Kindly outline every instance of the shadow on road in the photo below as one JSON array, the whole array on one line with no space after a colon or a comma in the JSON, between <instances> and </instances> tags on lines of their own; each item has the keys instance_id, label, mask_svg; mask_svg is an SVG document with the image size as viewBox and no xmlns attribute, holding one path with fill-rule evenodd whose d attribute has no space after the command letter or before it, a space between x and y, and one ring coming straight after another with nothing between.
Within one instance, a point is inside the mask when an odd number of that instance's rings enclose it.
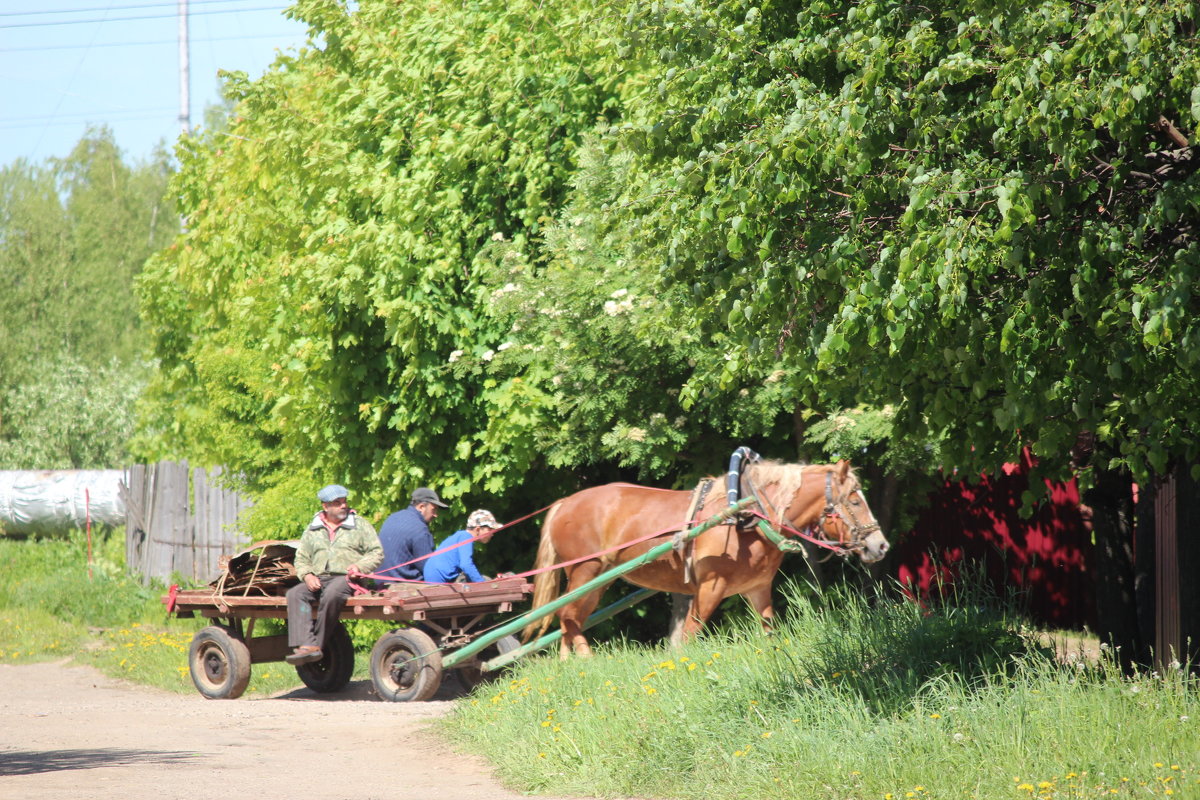
<instances>
[{"instance_id":1,"label":"shadow on road","mask_svg":"<svg viewBox=\"0 0 1200 800\"><path fill-rule=\"evenodd\" d=\"M34 751L0 751L0 776L14 776L118 766L144 766L174 764L190 761L198 757L197 753L111 748Z\"/></svg>"}]
</instances>

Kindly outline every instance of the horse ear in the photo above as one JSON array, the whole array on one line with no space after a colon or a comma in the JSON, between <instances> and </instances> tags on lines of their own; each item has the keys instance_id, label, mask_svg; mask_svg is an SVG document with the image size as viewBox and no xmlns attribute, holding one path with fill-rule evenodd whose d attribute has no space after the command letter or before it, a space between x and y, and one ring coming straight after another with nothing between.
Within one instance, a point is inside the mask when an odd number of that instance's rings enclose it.
<instances>
[{"instance_id":1,"label":"horse ear","mask_svg":"<svg viewBox=\"0 0 1200 800\"><path fill-rule=\"evenodd\" d=\"M836 469L839 482L844 482L849 474L851 464L847 459L842 459L837 462Z\"/></svg>"}]
</instances>

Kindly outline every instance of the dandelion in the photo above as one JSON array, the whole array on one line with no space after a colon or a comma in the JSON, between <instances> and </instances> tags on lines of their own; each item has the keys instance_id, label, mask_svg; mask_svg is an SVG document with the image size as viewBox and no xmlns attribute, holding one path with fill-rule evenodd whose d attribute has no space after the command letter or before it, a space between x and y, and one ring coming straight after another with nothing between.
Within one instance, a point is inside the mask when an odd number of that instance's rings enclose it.
<instances>
[{"instance_id":1,"label":"dandelion","mask_svg":"<svg viewBox=\"0 0 1200 800\"><path fill-rule=\"evenodd\" d=\"M933 713L929 715L931 719L940 719L941 715L938 713Z\"/></svg>"},{"instance_id":2,"label":"dandelion","mask_svg":"<svg viewBox=\"0 0 1200 800\"><path fill-rule=\"evenodd\" d=\"M771 731L766 731L761 734L761 738L766 739L770 738L773 734L773 732Z\"/></svg>"}]
</instances>

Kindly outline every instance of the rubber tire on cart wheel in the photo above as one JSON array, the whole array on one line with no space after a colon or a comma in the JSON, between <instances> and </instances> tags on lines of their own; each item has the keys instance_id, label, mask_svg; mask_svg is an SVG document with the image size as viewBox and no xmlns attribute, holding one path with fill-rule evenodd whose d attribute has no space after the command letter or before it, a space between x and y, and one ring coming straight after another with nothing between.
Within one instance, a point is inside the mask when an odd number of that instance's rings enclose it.
<instances>
[{"instance_id":1,"label":"rubber tire on cart wheel","mask_svg":"<svg viewBox=\"0 0 1200 800\"><path fill-rule=\"evenodd\" d=\"M323 656L320 660L297 665L296 670L299 677L308 688L319 693L330 693L338 691L346 687L352 677L354 665L354 652L352 640L342 623L338 623L330 633L323 647Z\"/></svg>"},{"instance_id":2,"label":"rubber tire on cart wheel","mask_svg":"<svg viewBox=\"0 0 1200 800\"><path fill-rule=\"evenodd\" d=\"M498 672L484 673L476 664L468 664L453 670L453 674L466 691L470 691L481 683L494 677ZM507 635L485 648L476 655L479 662L485 662L518 649L521 645L520 641L513 635Z\"/></svg>"},{"instance_id":3,"label":"rubber tire on cart wheel","mask_svg":"<svg viewBox=\"0 0 1200 800\"><path fill-rule=\"evenodd\" d=\"M371 654L370 671L373 684L378 695L385 700L403 702L429 699L438 691L442 676L442 656L432 638L422 631L414 628L393 631L381 637L376 643Z\"/></svg>"},{"instance_id":4,"label":"rubber tire on cart wheel","mask_svg":"<svg viewBox=\"0 0 1200 800\"><path fill-rule=\"evenodd\" d=\"M243 694L249 682L251 662L249 650L245 643L224 626L207 626L195 634L189 648L189 668L194 685L203 696L210 699L235 699Z\"/></svg>"}]
</instances>

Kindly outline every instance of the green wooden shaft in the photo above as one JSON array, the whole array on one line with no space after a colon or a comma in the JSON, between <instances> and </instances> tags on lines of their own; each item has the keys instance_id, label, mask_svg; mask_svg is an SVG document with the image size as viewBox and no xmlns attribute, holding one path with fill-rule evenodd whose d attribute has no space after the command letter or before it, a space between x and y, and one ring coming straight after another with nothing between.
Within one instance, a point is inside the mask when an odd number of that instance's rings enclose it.
<instances>
[{"instance_id":1,"label":"green wooden shaft","mask_svg":"<svg viewBox=\"0 0 1200 800\"><path fill-rule=\"evenodd\" d=\"M616 578L641 567L672 549L674 542L668 541L654 547L626 563L614 567L581 586L540 607L536 608L497 628L443 657L443 668L449 669L507 635L520 629L532 622L554 613L564 606L609 583ZM710 528L714 527L756 501L753 496L748 496L703 523L682 534L685 540L694 538Z\"/></svg>"},{"instance_id":2,"label":"green wooden shaft","mask_svg":"<svg viewBox=\"0 0 1200 800\"><path fill-rule=\"evenodd\" d=\"M759 531L766 539L774 544L783 552L803 552L803 543L786 538L778 532L764 519L757 520L757 527Z\"/></svg>"},{"instance_id":3,"label":"green wooden shaft","mask_svg":"<svg viewBox=\"0 0 1200 800\"><path fill-rule=\"evenodd\" d=\"M482 663L481 668L483 672L496 670L530 653L535 652L551 645L562 638L562 630L558 629L514 650ZM586 630L606 620L652 595L657 594L657 590L642 588L590 615L581 628Z\"/></svg>"}]
</instances>

